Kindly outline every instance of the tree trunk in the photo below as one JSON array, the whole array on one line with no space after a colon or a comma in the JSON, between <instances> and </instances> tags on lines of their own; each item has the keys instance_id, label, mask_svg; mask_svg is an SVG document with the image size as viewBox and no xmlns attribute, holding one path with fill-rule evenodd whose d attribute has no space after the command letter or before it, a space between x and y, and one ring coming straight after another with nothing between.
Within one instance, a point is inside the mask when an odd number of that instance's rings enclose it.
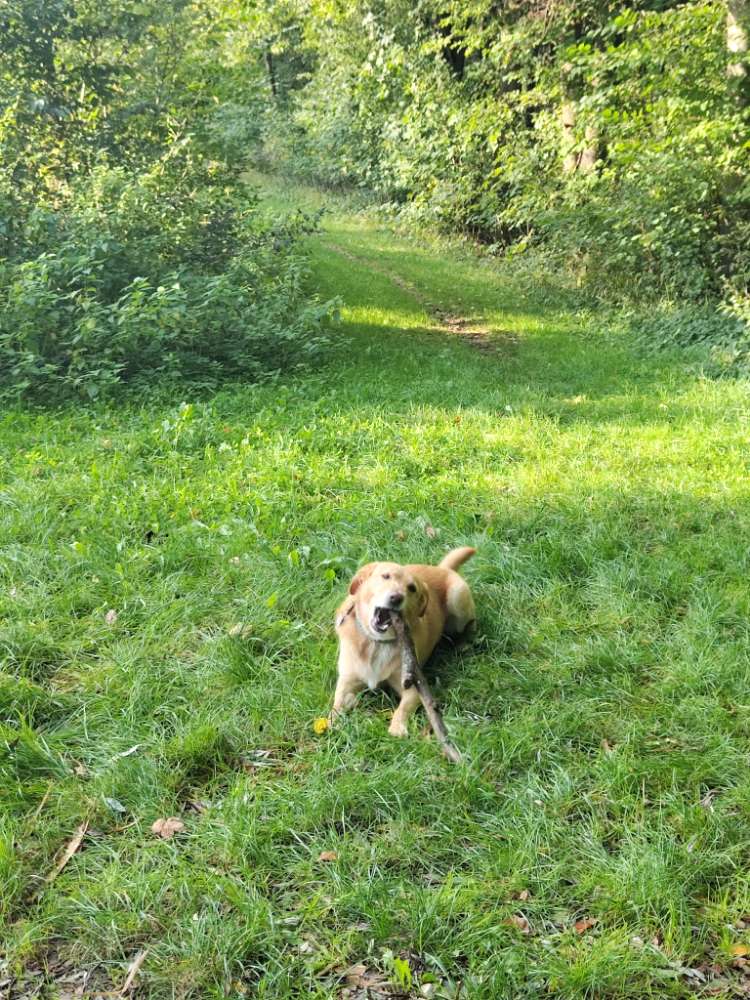
<instances>
[{"instance_id":1,"label":"tree trunk","mask_svg":"<svg viewBox=\"0 0 750 1000\"><path fill-rule=\"evenodd\" d=\"M599 158L599 131L594 125L587 125L584 133L585 143L582 149L576 150L576 140L575 131L577 116L576 102L567 95L561 106L562 138L563 173L567 175L577 172L584 173L589 173L593 171Z\"/></svg>"},{"instance_id":2,"label":"tree trunk","mask_svg":"<svg viewBox=\"0 0 750 1000\"><path fill-rule=\"evenodd\" d=\"M590 125L585 128L585 145L580 155L579 170L583 173L589 173L594 170L596 163L599 158L599 134L598 129L594 126Z\"/></svg>"},{"instance_id":3,"label":"tree trunk","mask_svg":"<svg viewBox=\"0 0 750 1000\"><path fill-rule=\"evenodd\" d=\"M267 47L265 51L265 58L271 92L275 101L277 97L277 87L273 55L270 47Z\"/></svg>"},{"instance_id":4,"label":"tree trunk","mask_svg":"<svg viewBox=\"0 0 750 1000\"><path fill-rule=\"evenodd\" d=\"M575 150L575 134L576 110L574 101L567 97L563 102L561 108L562 138L563 174L573 174L578 168L578 155Z\"/></svg>"},{"instance_id":5,"label":"tree trunk","mask_svg":"<svg viewBox=\"0 0 750 1000\"><path fill-rule=\"evenodd\" d=\"M728 0L726 29L728 60L727 75L731 92L736 102L742 106L750 104L750 74L748 64L748 56L750 28L750 0Z\"/></svg>"},{"instance_id":6,"label":"tree trunk","mask_svg":"<svg viewBox=\"0 0 750 1000\"><path fill-rule=\"evenodd\" d=\"M561 151L564 174L572 174L578 169L578 155L575 150L576 103L570 76L572 67L568 62L561 66L561 90L562 94L561 115L562 134L561 143Z\"/></svg>"}]
</instances>

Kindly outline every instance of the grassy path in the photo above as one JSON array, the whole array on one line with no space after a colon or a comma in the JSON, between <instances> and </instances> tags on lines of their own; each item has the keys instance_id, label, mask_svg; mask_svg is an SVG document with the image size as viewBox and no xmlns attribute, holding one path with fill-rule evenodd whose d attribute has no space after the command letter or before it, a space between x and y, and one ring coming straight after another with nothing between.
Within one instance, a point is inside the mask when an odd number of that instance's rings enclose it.
<instances>
[{"instance_id":1,"label":"grassy path","mask_svg":"<svg viewBox=\"0 0 750 1000\"><path fill-rule=\"evenodd\" d=\"M61 996L121 988L132 960L148 949L134 982L143 997L358 997L400 994L461 998L738 995L750 946L749 596L748 395L745 384L703 380L677 358L639 358L625 342L548 305L538 287L511 282L500 269L419 246L358 215L334 208L312 250L321 296L342 296L342 323L327 366L311 374L220 392L211 400L6 414L0 420L0 941L0 994ZM336 672L331 614L355 566L373 557L433 561L449 546L469 543L480 551L467 569L478 603L481 636L473 648L441 654L436 692L467 764L451 770L417 720L407 741L387 737L388 697L370 694L341 728L318 738L311 725L327 708ZM174 815L185 829L167 841L150 831L155 820ZM78 852L48 881L80 825L88 824ZM273 196L287 204L302 194L277 188Z\"/></svg>"}]
</instances>

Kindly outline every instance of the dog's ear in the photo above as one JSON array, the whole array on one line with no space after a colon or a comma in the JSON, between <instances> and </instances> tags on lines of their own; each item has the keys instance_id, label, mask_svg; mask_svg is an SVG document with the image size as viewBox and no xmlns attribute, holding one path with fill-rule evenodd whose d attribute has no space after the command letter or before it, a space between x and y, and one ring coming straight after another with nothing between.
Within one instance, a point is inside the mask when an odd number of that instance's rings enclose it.
<instances>
[{"instance_id":1,"label":"dog's ear","mask_svg":"<svg viewBox=\"0 0 750 1000\"><path fill-rule=\"evenodd\" d=\"M421 581L419 581L420 595L420 608L418 613L418 617L421 618L425 615L429 602L429 591L426 585Z\"/></svg>"},{"instance_id":2,"label":"dog's ear","mask_svg":"<svg viewBox=\"0 0 750 1000\"><path fill-rule=\"evenodd\" d=\"M377 563L373 562L365 565L358 571L351 581L349 588L349 594L354 596L362 584L372 573Z\"/></svg>"}]
</instances>

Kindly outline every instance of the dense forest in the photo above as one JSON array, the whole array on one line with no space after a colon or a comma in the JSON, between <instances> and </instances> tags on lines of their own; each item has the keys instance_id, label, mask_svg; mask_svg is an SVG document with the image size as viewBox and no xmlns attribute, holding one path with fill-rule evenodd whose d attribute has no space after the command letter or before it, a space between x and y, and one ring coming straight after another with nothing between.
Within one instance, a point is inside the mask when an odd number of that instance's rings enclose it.
<instances>
[{"instance_id":1,"label":"dense forest","mask_svg":"<svg viewBox=\"0 0 750 1000\"><path fill-rule=\"evenodd\" d=\"M304 363L325 340L320 321L330 309L309 299L299 241L312 220L269 217L242 177L248 163L338 188L362 190L406 221L470 236L499 256L537 255L587 293L611 299L720 303L721 312L680 313L677 329L685 340L728 337L742 354L750 272L748 1L634 4L433 0L283 0L269 3L106 0L5 0L0 7L0 295L0 339L8 391L61 390L95 394L118 380L200 373L202 380Z\"/></svg>"},{"instance_id":2,"label":"dense forest","mask_svg":"<svg viewBox=\"0 0 750 1000\"><path fill-rule=\"evenodd\" d=\"M583 281L641 293L654 290L692 299L746 287L750 270L750 189L748 185L747 3L646 3L633 5L551 2L498 4L490 0L409 3L381 2L276 5L252 27L264 51L272 109L263 128L268 157L326 184L358 184L403 207L410 217L469 232L500 250L546 245Z\"/></svg>"}]
</instances>

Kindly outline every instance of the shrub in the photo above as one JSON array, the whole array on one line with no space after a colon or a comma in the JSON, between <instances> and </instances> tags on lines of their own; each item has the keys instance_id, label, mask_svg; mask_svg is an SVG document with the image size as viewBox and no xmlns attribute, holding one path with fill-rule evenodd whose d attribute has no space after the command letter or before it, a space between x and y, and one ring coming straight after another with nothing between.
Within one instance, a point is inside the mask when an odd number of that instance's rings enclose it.
<instances>
[{"instance_id":1,"label":"shrub","mask_svg":"<svg viewBox=\"0 0 750 1000\"><path fill-rule=\"evenodd\" d=\"M252 193L240 187L222 165L201 158L185 141L141 174L130 178L122 168L99 167L71 195L63 209L30 212L15 244L15 254L0 265L0 349L5 360L0 386L4 395L81 393L93 397L123 380L191 375L208 384L225 377L248 376L306 361L326 342L320 325L330 308L306 301L304 286L306 267L299 240L315 223L302 215L284 222L266 218Z\"/></svg>"}]
</instances>

